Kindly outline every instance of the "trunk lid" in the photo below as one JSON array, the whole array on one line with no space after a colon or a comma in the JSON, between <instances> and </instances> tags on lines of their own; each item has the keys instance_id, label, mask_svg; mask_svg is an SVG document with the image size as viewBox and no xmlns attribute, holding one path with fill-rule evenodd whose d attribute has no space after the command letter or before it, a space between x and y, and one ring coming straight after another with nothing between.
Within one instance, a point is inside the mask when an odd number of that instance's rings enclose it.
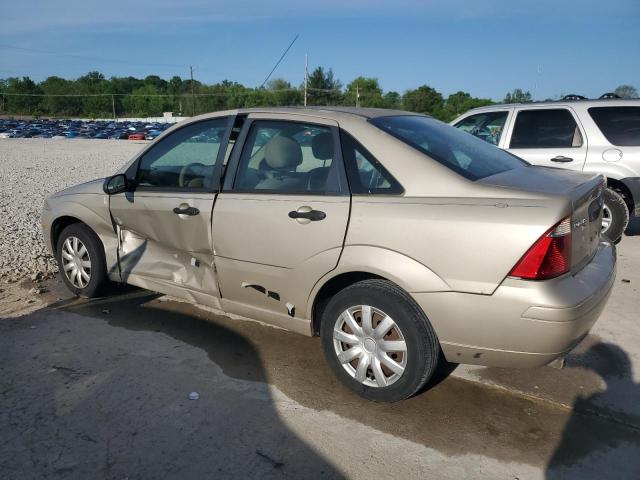
<instances>
[{"instance_id":1,"label":"trunk lid","mask_svg":"<svg viewBox=\"0 0 640 480\"><path fill-rule=\"evenodd\" d=\"M571 208L572 256L571 271L575 272L581 269L592 257L596 252L600 239L603 200L602 195L605 184L604 176L597 174L589 174L550 167L528 166L526 170L520 169L511 170L479 180L478 183L539 194L564 198L570 201ZM563 220L559 218L554 221ZM554 225L550 223L549 228Z\"/></svg>"}]
</instances>

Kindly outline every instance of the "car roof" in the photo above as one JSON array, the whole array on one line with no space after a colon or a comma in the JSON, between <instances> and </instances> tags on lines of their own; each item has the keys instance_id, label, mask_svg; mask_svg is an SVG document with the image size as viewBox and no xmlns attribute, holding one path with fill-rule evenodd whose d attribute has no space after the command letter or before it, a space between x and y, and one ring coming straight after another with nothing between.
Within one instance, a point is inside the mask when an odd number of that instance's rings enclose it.
<instances>
[{"instance_id":1,"label":"car roof","mask_svg":"<svg viewBox=\"0 0 640 480\"><path fill-rule=\"evenodd\" d=\"M418 113L399 110L376 108L348 107L309 106L305 107L259 107L213 112L192 117L191 121L230 115L258 113L291 114L301 114L308 116L335 120L359 118L365 120L387 116L410 115L415 116L417 115L426 116Z\"/></svg>"},{"instance_id":2,"label":"car roof","mask_svg":"<svg viewBox=\"0 0 640 480\"><path fill-rule=\"evenodd\" d=\"M469 112L473 111L473 112L486 110L490 111L505 108L524 107L522 106L531 107L579 105L586 108L597 107L603 107L640 106L640 99L584 99L582 100L562 100L520 103L497 104L480 107L469 110Z\"/></svg>"}]
</instances>

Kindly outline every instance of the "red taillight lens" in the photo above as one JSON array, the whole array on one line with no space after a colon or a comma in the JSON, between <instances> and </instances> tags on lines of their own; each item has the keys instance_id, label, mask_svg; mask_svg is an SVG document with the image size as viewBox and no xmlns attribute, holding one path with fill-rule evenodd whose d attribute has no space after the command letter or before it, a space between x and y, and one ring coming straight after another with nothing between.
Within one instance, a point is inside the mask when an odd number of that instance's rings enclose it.
<instances>
[{"instance_id":1,"label":"red taillight lens","mask_svg":"<svg viewBox=\"0 0 640 480\"><path fill-rule=\"evenodd\" d=\"M525 279L537 280L541 280L553 278L563 274L569 271L571 267L571 249L572 249L570 216L560 222L548 231L531 247L510 272L509 276L517 277Z\"/></svg>"}]
</instances>

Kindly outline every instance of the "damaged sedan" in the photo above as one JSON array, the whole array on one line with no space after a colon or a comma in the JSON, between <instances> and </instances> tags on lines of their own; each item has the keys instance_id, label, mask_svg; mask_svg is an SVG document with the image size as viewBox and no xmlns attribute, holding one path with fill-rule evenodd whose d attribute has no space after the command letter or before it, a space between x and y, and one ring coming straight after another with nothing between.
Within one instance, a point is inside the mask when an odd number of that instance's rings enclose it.
<instances>
[{"instance_id":1,"label":"damaged sedan","mask_svg":"<svg viewBox=\"0 0 640 480\"><path fill-rule=\"evenodd\" d=\"M92 298L104 294L109 281L126 283L311 336L319 336L328 364L345 385L369 400L397 402L422 390L440 361L507 367L537 367L566 354L589 332L605 305L615 278L615 247L601 239L603 176L536 166L430 117L401 111L318 107L232 110L195 117L169 129L111 177L79 185L48 197L41 216L44 236L59 265L63 281L74 294Z\"/></svg>"}]
</instances>

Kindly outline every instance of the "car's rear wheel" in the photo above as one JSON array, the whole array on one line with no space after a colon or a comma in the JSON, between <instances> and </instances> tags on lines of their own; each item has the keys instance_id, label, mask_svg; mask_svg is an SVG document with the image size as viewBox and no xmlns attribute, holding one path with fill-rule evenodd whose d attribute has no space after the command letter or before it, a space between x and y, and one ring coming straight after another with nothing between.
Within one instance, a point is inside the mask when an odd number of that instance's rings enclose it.
<instances>
[{"instance_id":1,"label":"car's rear wheel","mask_svg":"<svg viewBox=\"0 0 640 480\"><path fill-rule=\"evenodd\" d=\"M613 242L618 242L622 236L629 222L629 211L626 202L620 194L611 189L607 188L603 194L604 203L603 208L602 229L601 234Z\"/></svg>"},{"instance_id":2,"label":"car's rear wheel","mask_svg":"<svg viewBox=\"0 0 640 480\"><path fill-rule=\"evenodd\" d=\"M437 337L425 314L409 295L393 283L383 280L373 279L356 283L337 293L329 302L323 312L321 322L321 334L324 353L333 371L344 384L363 397L371 400L391 402L401 400L411 396L421 389L432 375L438 363L440 350Z\"/></svg>"},{"instance_id":3,"label":"car's rear wheel","mask_svg":"<svg viewBox=\"0 0 640 480\"><path fill-rule=\"evenodd\" d=\"M99 296L108 282L104 252L101 242L93 231L84 224L77 223L65 227L57 240L57 259L62 279L68 288L76 295L90 298Z\"/></svg>"}]
</instances>

